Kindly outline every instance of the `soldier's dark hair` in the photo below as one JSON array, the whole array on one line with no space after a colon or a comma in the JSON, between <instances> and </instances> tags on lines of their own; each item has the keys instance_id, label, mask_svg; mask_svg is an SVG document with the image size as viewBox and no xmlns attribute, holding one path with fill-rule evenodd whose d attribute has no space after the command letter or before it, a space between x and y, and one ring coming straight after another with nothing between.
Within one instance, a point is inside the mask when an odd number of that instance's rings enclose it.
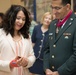
<instances>
[{"instance_id":1,"label":"soldier's dark hair","mask_svg":"<svg viewBox=\"0 0 76 75\"><path fill-rule=\"evenodd\" d=\"M71 5L71 0L62 0L62 4L64 5L69 4Z\"/></svg>"}]
</instances>

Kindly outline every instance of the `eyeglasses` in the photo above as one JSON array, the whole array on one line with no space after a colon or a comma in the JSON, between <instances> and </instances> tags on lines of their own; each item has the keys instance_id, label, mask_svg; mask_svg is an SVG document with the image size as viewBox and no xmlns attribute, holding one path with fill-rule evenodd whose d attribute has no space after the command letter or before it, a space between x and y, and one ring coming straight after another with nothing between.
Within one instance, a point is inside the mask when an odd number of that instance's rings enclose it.
<instances>
[{"instance_id":1,"label":"eyeglasses","mask_svg":"<svg viewBox=\"0 0 76 75\"><path fill-rule=\"evenodd\" d=\"M57 10L59 10L63 7L56 7L58 6L54 7L50 6L51 8Z\"/></svg>"}]
</instances>

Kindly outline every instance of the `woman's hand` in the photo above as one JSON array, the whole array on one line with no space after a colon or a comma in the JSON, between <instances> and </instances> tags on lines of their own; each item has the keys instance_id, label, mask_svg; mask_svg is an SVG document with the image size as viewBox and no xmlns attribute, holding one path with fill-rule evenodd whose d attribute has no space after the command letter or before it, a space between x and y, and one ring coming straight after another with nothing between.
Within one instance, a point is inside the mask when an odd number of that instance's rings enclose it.
<instances>
[{"instance_id":1,"label":"woman's hand","mask_svg":"<svg viewBox=\"0 0 76 75\"><path fill-rule=\"evenodd\" d=\"M27 58L23 57L22 57L17 60L17 64L20 66L27 66L28 65L28 61Z\"/></svg>"}]
</instances>

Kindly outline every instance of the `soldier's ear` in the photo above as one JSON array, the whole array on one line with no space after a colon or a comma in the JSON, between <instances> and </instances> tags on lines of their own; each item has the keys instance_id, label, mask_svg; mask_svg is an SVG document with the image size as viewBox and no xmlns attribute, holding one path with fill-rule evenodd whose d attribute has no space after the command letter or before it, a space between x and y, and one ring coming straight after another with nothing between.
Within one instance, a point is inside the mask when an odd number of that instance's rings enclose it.
<instances>
[{"instance_id":1,"label":"soldier's ear","mask_svg":"<svg viewBox=\"0 0 76 75\"><path fill-rule=\"evenodd\" d=\"M71 9L71 5L69 4L67 4L66 7L67 10Z\"/></svg>"}]
</instances>

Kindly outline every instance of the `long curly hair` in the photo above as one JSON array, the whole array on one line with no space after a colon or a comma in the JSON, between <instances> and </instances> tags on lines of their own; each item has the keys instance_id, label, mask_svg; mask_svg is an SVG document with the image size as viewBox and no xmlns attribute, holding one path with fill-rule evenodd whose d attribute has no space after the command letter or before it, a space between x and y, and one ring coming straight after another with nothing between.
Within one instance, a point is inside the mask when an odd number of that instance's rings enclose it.
<instances>
[{"instance_id":1,"label":"long curly hair","mask_svg":"<svg viewBox=\"0 0 76 75\"><path fill-rule=\"evenodd\" d=\"M26 17L26 19L24 20L26 20L24 25L19 31L23 36L25 38L29 38L29 28L31 24L30 23L30 19L28 13L28 12L25 7L24 7L20 5L11 5L11 7L6 11L4 20L3 24L3 28L6 33L7 36L9 33L10 33L13 38L14 34L14 27L16 18L19 11L23 11L23 12Z\"/></svg>"}]
</instances>

